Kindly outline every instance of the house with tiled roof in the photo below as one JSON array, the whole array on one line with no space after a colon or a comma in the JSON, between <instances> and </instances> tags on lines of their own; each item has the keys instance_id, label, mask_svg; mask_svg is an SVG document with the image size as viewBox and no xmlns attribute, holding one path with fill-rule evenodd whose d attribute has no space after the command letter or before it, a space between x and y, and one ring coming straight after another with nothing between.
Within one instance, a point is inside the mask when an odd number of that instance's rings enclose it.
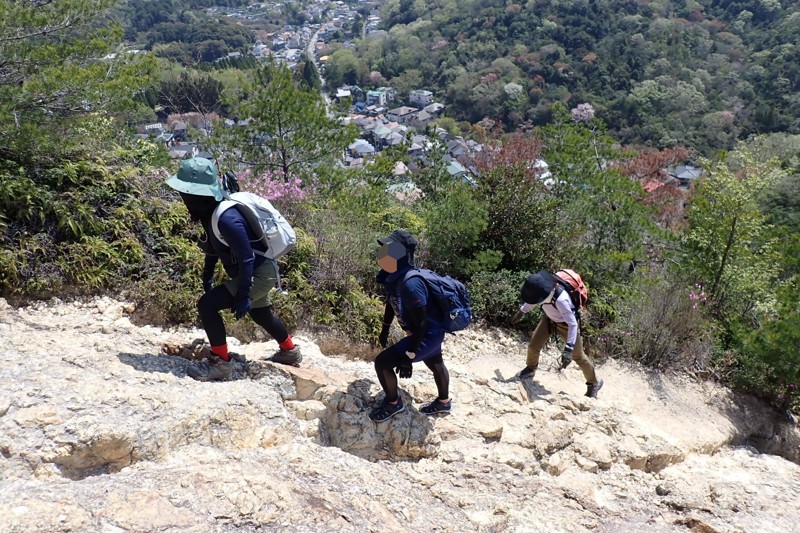
<instances>
[{"instance_id":1,"label":"house with tiled roof","mask_svg":"<svg viewBox=\"0 0 800 533\"><path fill-rule=\"evenodd\" d=\"M397 108L389 110L387 114L387 118L392 121L395 121L404 124L410 124L416 115L419 109L413 107L407 106L402 106Z\"/></svg>"}]
</instances>

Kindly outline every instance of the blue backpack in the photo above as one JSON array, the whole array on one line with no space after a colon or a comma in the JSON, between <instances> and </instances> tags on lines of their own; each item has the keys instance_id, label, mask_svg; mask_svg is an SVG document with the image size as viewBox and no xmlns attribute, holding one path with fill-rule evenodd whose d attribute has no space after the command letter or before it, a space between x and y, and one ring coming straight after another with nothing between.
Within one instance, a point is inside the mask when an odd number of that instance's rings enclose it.
<instances>
[{"instance_id":1,"label":"blue backpack","mask_svg":"<svg viewBox=\"0 0 800 533\"><path fill-rule=\"evenodd\" d=\"M451 333L465 329L470 323L472 318L470 297L464 284L448 275L442 276L432 271L425 269L416 269L408 272L405 277L404 282L413 277L419 277L423 279L442 316L443 326L446 331Z\"/></svg>"}]
</instances>

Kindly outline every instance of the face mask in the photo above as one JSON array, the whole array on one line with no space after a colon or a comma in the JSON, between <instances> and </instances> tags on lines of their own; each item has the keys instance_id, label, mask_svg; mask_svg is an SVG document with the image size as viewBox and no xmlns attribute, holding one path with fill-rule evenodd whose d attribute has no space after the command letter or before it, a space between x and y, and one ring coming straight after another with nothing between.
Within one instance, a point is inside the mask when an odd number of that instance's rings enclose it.
<instances>
[{"instance_id":1,"label":"face mask","mask_svg":"<svg viewBox=\"0 0 800 533\"><path fill-rule=\"evenodd\" d=\"M212 196L203 196L181 193L181 197L186 206L191 218L196 221L210 220L211 217L215 209L219 202Z\"/></svg>"}]
</instances>

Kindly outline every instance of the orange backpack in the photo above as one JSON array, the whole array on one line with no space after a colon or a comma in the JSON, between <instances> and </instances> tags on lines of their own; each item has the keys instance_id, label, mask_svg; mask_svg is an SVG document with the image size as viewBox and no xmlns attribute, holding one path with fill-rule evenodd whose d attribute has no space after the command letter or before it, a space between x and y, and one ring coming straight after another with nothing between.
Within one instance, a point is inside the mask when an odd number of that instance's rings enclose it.
<instances>
[{"instance_id":1,"label":"orange backpack","mask_svg":"<svg viewBox=\"0 0 800 533\"><path fill-rule=\"evenodd\" d=\"M566 290L571 299L576 310L582 309L588 302L588 290L580 275L574 271L569 269L561 269L555 273L554 280Z\"/></svg>"}]
</instances>

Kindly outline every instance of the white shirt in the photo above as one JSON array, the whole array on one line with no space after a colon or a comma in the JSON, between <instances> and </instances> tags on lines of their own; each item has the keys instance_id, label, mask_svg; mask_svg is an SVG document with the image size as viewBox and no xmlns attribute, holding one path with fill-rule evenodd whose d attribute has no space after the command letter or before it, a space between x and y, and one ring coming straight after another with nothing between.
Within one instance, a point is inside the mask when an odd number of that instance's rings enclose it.
<instances>
[{"instance_id":1,"label":"white shirt","mask_svg":"<svg viewBox=\"0 0 800 533\"><path fill-rule=\"evenodd\" d=\"M577 340L578 332L578 323L572 302L566 290L562 290L555 302L551 302L552 294L541 304L523 304L519 310L523 313L527 313L537 305L541 305L541 307L550 320L557 323L567 323L568 329L566 344L573 347Z\"/></svg>"}]
</instances>

